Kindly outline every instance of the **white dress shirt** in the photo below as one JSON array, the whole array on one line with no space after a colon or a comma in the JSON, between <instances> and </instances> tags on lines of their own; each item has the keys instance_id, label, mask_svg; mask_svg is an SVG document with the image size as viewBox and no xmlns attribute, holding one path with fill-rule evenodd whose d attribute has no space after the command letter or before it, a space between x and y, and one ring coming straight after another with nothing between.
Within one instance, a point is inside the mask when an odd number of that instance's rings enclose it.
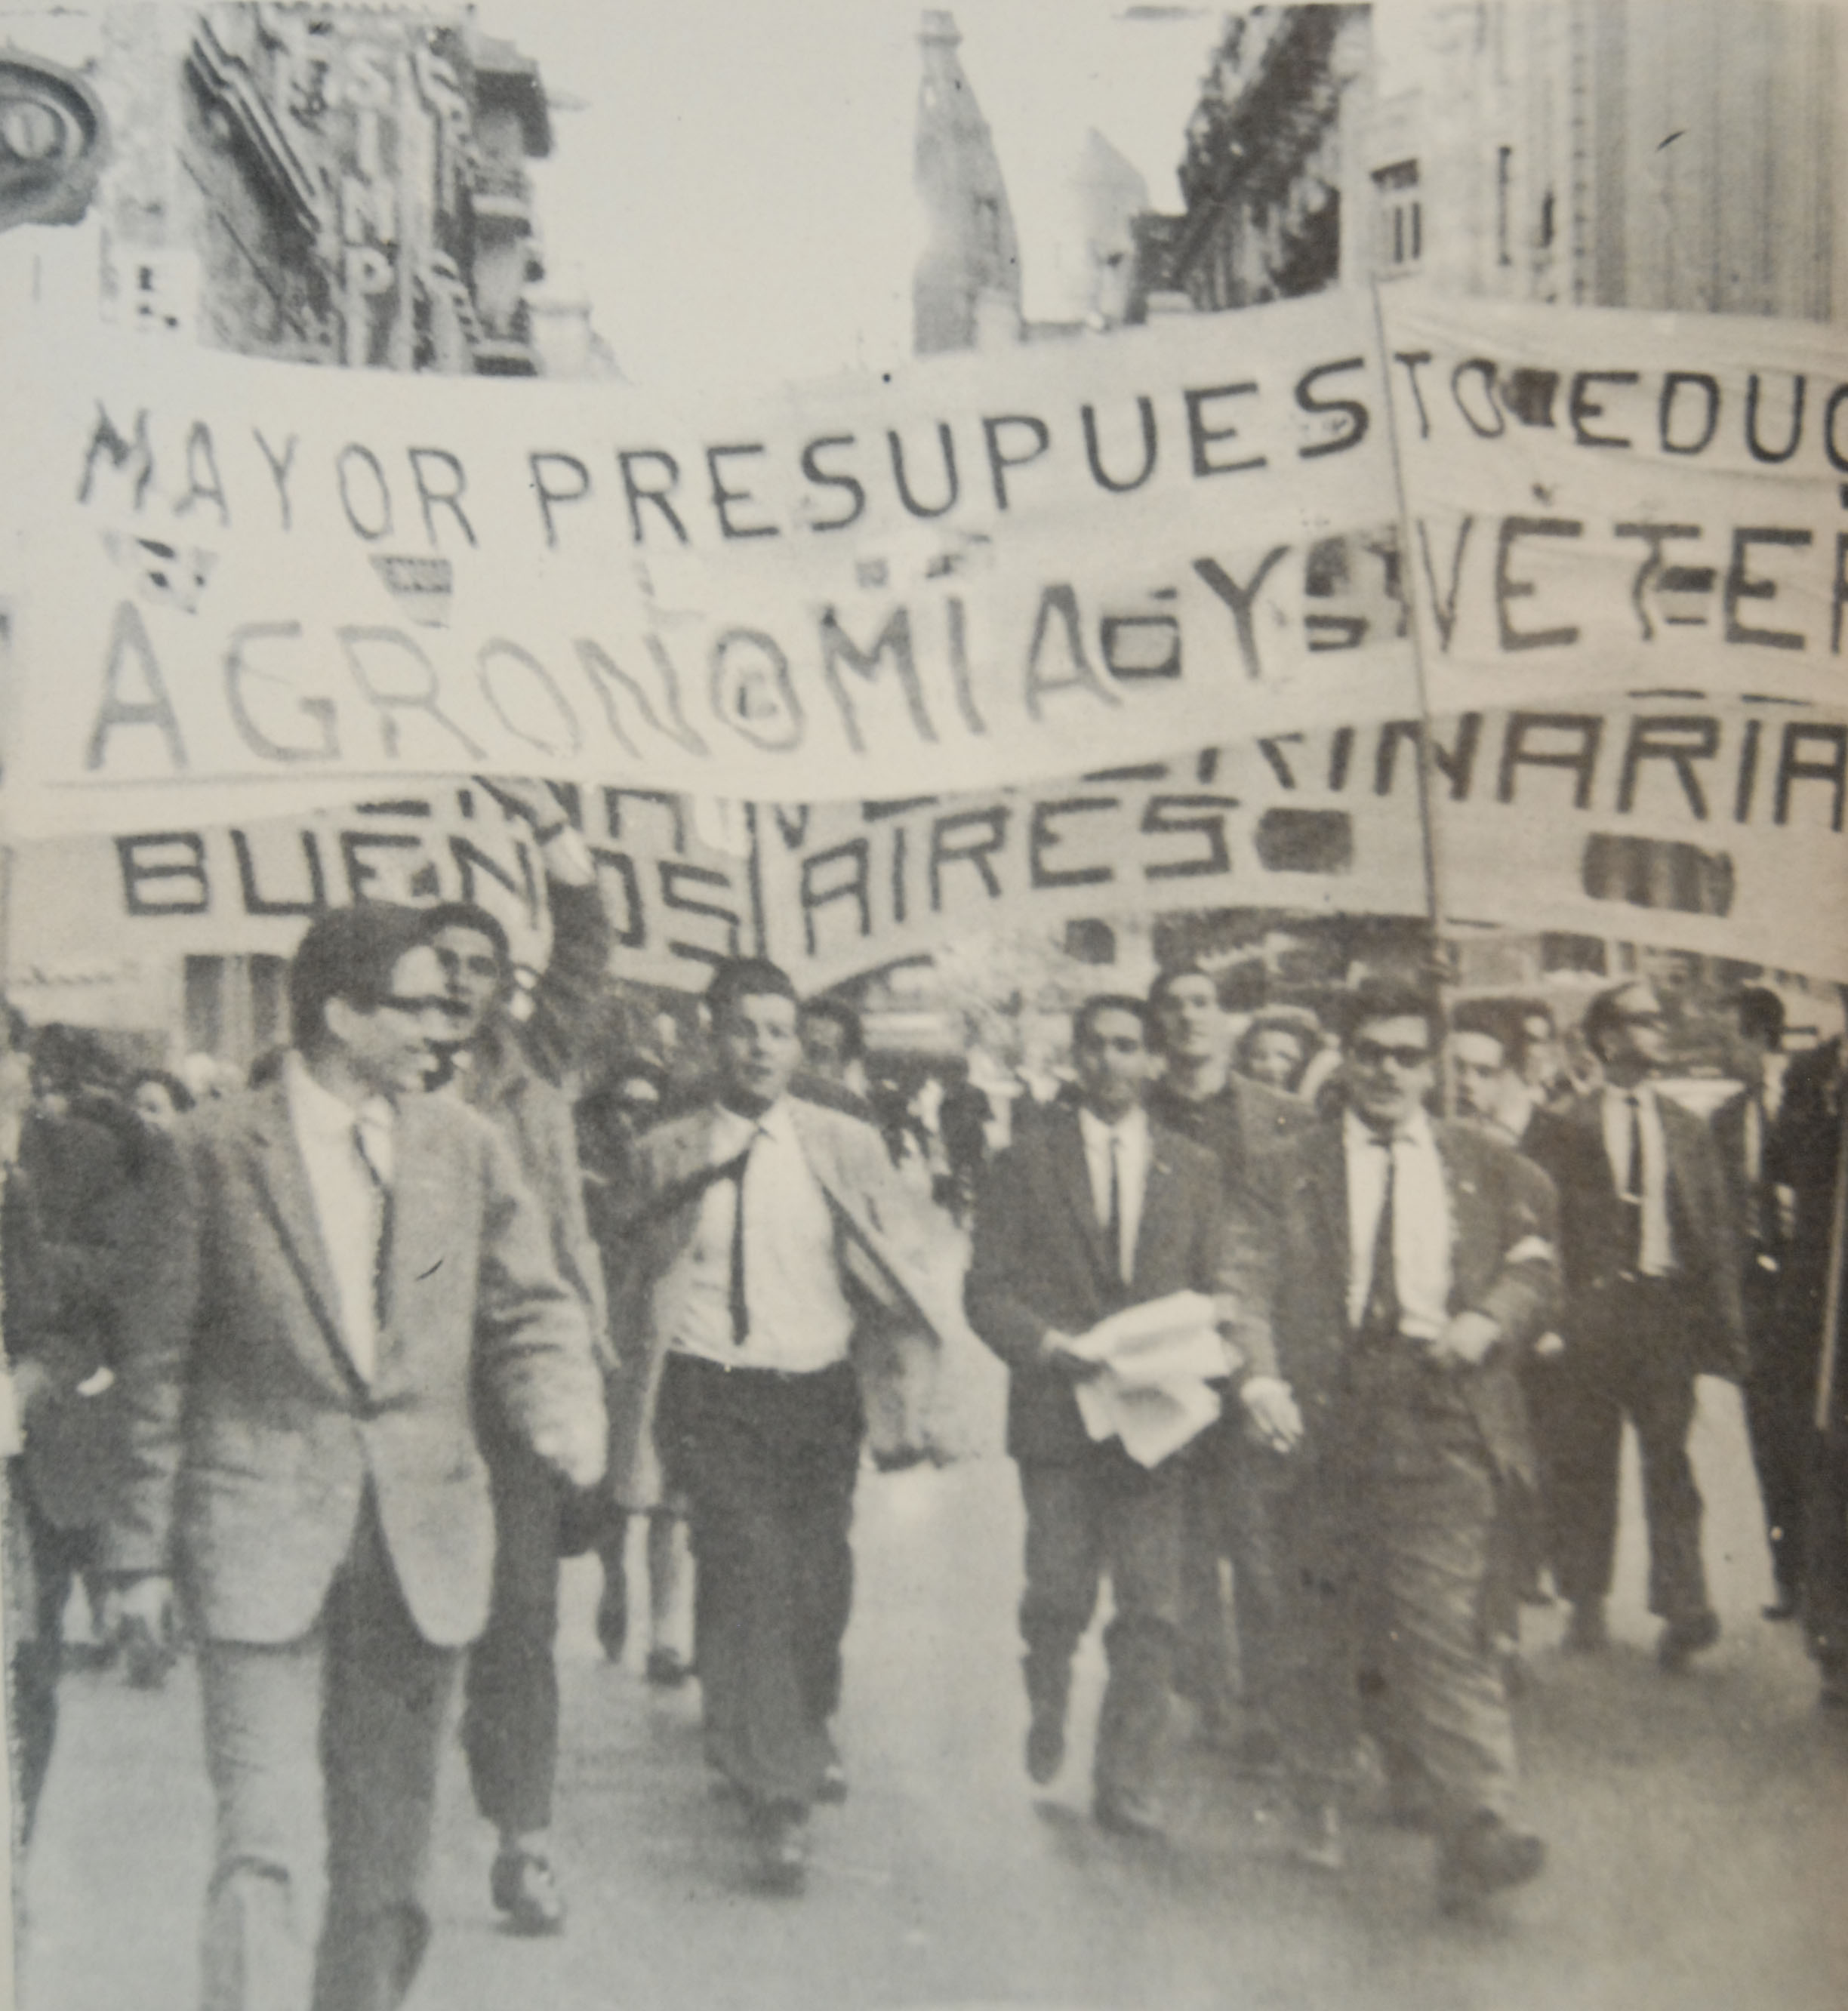
<instances>
[{"instance_id":1,"label":"white dress shirt","mask_svg":"<svg viewBox=\"0 0 1848 2011\"><path fill-rule=\"evenodd\" d=\"M731 1308L731 1265L739 1182L716 1180L703 1193L693 1236L657 1282L653 1301L657 1331L667 1333L671 1350L734 1367L811 1373L845 1359L856 1318L842 1283L832 1210L806 1158L785 1098L754 1119L721 1107L714 1113L709 1164L720 1165L751 1147L743 1181L746 1336L741 1344L734 1337Z\"/></svg>"},{"instance_id":2,"label":"white dress shirt","mask_svg":"<svg viewBox=\"0 0 1848 2011\"><path fill-rule=\"evenodd\" d=\"M1424 1111L1417 1109L1389 1139L1381 1139L1351 1109L1344 1114L1343 1132L1349 1230L1349 1266L1347 1299L1349 1326L1358 1329L1365 1314L1390 1158L1393 1183L1393 1261L1401 1333L1416 1339L1435 1339L1447 1326L1452 1278L1453 1223L1444 1166L1433 1133Z\"/></svg>"},{"instance_id":3,"label":"white dress shirt","mask_svg":"<svg viewBox=\"0 0 1848 2011\"><path fill-rule=\"evenodd\" d=\"M316 1222L333 1276L342 1340L354 1370L369 1384L377 1368L376 1268L384 1222L384 1192L393 1177L393 1107L383 1097L370 1098L358 1112L315 1082L300 1055L292 1051L285 1060L284 1078L292 1127L305 1166Z\"/></svg>"},{"instance_id":4,"label":"white dress shirt","mask_svg":"<svg viewBox=\"0 0 1848 2011\"><path fill-rule=\"evenodd\" d=\"M1119 1276L1126 1283L1131 1280L1145 1194L1149 1156L1149 1127L1145 1112L1138 1105L1113 1127L1082 1106L1079 1117L1096 1221L1107 1229L1109 1219L1113 1153L1116 1160L1120 1243L1117 1254Z\"/></svg>"},{"instance_id":5,"label":"white dress shirt","mask_svg":"<svg viewBox=\"0 0 1848 2011\"><path fill-rule=\"evenodd\" d=\"M1665 1277L1675 1268L1668 1214L1666 1151L1657 1094L1652 1084L1643 1080L1629 1091L1608 1084L1602 1091L1601 1114L1604 1141L1616 1193L1619 1198L1641 1203L1641 1233L1639 1269L1643 1276ZM1634 1096L1642 1148L1640 1176L1631 1164L1632 1130L1630 1098Z\"/></svg>"}]
</instances>

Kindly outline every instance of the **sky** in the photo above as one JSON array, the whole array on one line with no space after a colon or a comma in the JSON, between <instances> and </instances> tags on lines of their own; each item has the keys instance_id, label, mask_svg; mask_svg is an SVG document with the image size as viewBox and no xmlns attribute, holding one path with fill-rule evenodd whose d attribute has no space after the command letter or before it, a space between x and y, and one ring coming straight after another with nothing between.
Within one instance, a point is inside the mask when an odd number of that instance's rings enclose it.
<instances>
[{"instance_id":1,"label":"sky","mask_svg":"<svg viewBox=\"0 0 1848 2011\"><path fill-rule=\"evenodd\" d=\"M480 0L479 24L537 59L554 105L554 157L533 166L551 293L590 299L595 324L632 382L668 386L781 380L886 367L909 353L910 272L923 239L910 162L920 66L918 6L905 0ZM1158 208L1180 207L1173 169L1223 10L1205 6L1133 7L1125 0L958 0L963 67L993 132L1022 245L1027 312L1033 315L1053 267L1060 181L1095 126L1137 166Z\"/></svg>"}]
</instances>

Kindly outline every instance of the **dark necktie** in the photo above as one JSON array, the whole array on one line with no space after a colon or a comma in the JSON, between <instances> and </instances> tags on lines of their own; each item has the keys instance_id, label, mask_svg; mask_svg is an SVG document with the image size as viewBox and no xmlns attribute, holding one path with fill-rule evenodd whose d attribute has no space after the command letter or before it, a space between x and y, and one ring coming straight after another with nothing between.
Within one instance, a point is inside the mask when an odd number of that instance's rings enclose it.
<instances>
[{"instance_id":1,"label":"dark necktie","mask_svg":"<svg viewBox=\"0 0 1848 2011\"><path fill-rule=\"evenodd\" d=\"M1627 1176L1621 1199L1625 1207L1629 1262L1633 1267L1640 1263L1643 1238L1643 1152L1640 1098L1633 1092L1627 1096L1629 1137Z\"/></svg>"},{"instance_id":2,"label":"dark necktie","mask_svg":"<svg viewBox=\"0 0 1848 2011\"><path fill-rule=\"evenodd\" d=\"M1122 1252L1123 1226L1120 1137L1113 1132L1109 1139L1108 1210L1105 1228L1111 1275L1119 1288L1126 1282Z\"/></svg>"},{"instance_id":3,"label":"dark necktie","mask_svg":"<svg viewBox=\"0 0 1848 2011\"><path fill-rule=\"evenodd\" d=\"M1385 1180L1380 1212L1376 1222L1368 1290L1361 1319L1361 1332L1382 1339L1398 1335L1401 1309L1397 1288L1394 1248L1394 1198L1395 1162L1392 1141L1390 1137L1373 1141L1385 1155Z\"/></svg>"},{"instance_id":4,"label":"dark necktie","mask_svg":"<svg viewBox=\"0 0 1848 2011\"><path fill-rule=\"evenodd\" d=\"M750 1332L749 1307L746 1279L746 1179L751 1155L761 1132L755 1128L742 1151L726 1163L722 1173L735 1180L736 1193L731 1248L728 1300L734 1344L742 1347Z\"/></svg>"},{"instance_id":5,"label":"dark necktie","mask_svg":"<svg viewBox=\"0 0 1848 2011\"><path fill-rule=\"evenodd\" d=\"M378 1336L383 1337L386 1317L387 1290L393 1225L393 1201L392 1191L368 1141L366 1126L362 1119L354 1120L354 1137L358 1156L375 1190L378 1205L377 1231L373 1262L373 1296L376 1328Z\"/></svg>"}]
</instances>

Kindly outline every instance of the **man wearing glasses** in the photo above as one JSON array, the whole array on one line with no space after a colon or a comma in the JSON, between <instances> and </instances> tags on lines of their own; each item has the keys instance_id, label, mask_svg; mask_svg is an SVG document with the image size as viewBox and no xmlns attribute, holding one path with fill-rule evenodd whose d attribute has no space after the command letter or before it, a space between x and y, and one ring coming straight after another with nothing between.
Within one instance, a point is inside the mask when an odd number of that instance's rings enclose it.
<instances>
[{"instance_id":1,"label":"man wearing glasses","mask_svg":"<svg viewBox=\"0 0 1848 2011\"><path fill-rule=\"evenodd\" d=\"M1351 996L1344 1053L1346 1109L1260 1161L1247 1188L1253 1234L1243 1256L1247 1297L1269 1328L1278 1372L1294 1394L1303 1427L1276 1501L1287 1568L1276 1701L1294 1784L1296 1858L1329 1872L1344 1865L1339 1803L1367 1700L1401 1814L1431 1820L1437 1832L1439 1897L1447 1910L1533 1878L1544 1860L1541 1841L1512 1825L1517 1760L1505 1691L1481 1621L1499 1481L1531 1464L1515 1374L1519 1355L1550 1321L1556 1287L1553 1193L1542 1173L1478 1127L1430 1119L1440 1023L1433 1002L1415 988L1376 981Z\"/></svg>"},{"instance_id":2,"label":"man wearing glasses","mask_svg":"<svg viewBox=\"0 0 1848 2011\"><path fill-rule=\"evenodd\" d=\"M1743 1376L1747 1361L1735 1217L1716 1147L1704 1120L1658 1092L1654 1082L1665 1048L1664 1012L1651 986L1637 981L1601 991L1588 1007L1583 1028L1604 1080L1560 1112L1536 1113L1526 1149L1550 1173L1559 1194L1565 1288L1565 1351L1553 1365L1537 1414L1555 1581L1573 1609L1565 1646L1586 1653L1604 1649L1615 1539L1622 1426L1627 1415L1638 1434L1650 1552L1649 1610L1665 1621L1657 1651L1663 1670L1676 1674L1717 1639L1720 1624L1709 1603L1700 1545L1703 1507L1687 1451L1699 1373Z\"/></svg>"},{"instance_id":3,"label":"man wearing glasses","mask_svg":"<svg viewBox=\"0 0 1848 2011\"><path fill-rule=\"evenodd\" d=\"M581 1304L558 1279L541 1215L495 1129L450 1098L420 1093L453 1012L422 915L369 903L325 915L304 936L289 974L295 1046L271 1086L210 1105L176 1134L180 1176L141 1253L146 1287L125 1309L121 1379L130 1435L126 1480L105 1553L123 1619L163 1631L173 1571L198 1648L207 1760L216 1801L215 1863L207 1905L202 1998L208 2011L390 2011L411 1988L431 1931L424 1902L438 1757L458 1662L487 1616L495 1532L487 1472L472 1417L479 1388L535 1458L574 1486L593 1484L606 1455L601 1386ZM327 1899L316 1947L309 1908L324 1847Z\"/></svg>"}]
</instances>

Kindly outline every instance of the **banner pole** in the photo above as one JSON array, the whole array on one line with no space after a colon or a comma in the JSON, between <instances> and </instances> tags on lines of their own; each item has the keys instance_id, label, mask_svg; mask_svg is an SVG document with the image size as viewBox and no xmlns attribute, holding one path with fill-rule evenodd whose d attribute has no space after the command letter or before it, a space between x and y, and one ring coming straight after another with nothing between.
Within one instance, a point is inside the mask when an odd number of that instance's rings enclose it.
<instances>
[{"instance_id":1,"label":"banner pole","mask_svg":"<svg viewBox=\"0 0 1848 2011\"><path fill-rule=\"evenodd\" d=\"M1378 345L1385 377L1387 425L1393 482L1398 506L1397 526L1401 553L1401 587L1412 652L1418 709L1415 743L1417 778L1427 915L1433 948L1441 947L1444 912L1442 846L1433 798L1433 760L1431 714L1422 635L1413 581L1412 524L1400 446L1397 410L1390 370L1391 361L1381 304L1380 282L1376 279L1369 283ZM1451 991L1445 963L1439 963L1438 1002L1447 1026ZM1440 1057L1440 1071L1444 1115L1451 1116L1454 1098L1447 1062Z\"/></svg>"},{"instance_id":2,"label":"banner pole","mask_svg":"<svg viewBox=\"0 0 1848 2011\"><path fill-rule=\"evenodd\" d=\"M1840 1353L1840 1326L1844 1295L1844 1265L1848 1260L1848 1109L1841 1107L1844 1095L1848 1094L1848 1081L1838 1077L1838 1120L1839 1135L1835 1172L1832 1215L1814 1416L1818 1432L1826 1433L1830 1425ZM1843 1054L1848 1057L1848 1032L1845 1032Z\"/></svg>"}]
</instances>

